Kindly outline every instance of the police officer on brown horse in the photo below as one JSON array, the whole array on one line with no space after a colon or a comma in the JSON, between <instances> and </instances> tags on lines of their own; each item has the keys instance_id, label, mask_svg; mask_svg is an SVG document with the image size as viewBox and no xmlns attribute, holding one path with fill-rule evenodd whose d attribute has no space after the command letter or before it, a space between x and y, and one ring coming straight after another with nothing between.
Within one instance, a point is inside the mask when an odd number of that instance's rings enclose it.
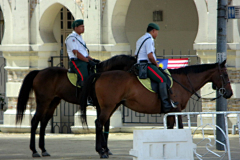
<instances>
[{"instance_id":1,"label":"police officer on brown horse","mask_svg":"<svg viewBox=\"0 0 240 160\"><path fill-rule=\"evenodd\" d=\"M137 59L137 63L139 63L140 64L140 68L141 70L141 63L146 63L146 73L149 78L159 83L159 92L161 101L162 101L164 113L169 112L173 107L168 97L167 84L166 85L167 80L166 76L160 71L158 67L159 67L156 60L154 41L158 35L159 27L158 25L154 23L150 23L147 28L147 32L141 37L140 37L136 43L136 49L135 54Z\"/></svg>"},{"instance_id":2,"label":"police officer on brown horse","mask_svg":"<svg viewBox=\"0 0 240 160\"><path fill-rule=\"evenodd\" d=\"M82 35L84 32L84 20L80 19L76 20L75 20L72 25L73 30L71 34L69 34L65 41L67 49L67 52L70 60L69 65L70 65L70 69L76 73L77 73L78 77L79 80L80 78L80 86L83 86L83 82L85 81L88 76L88 63L90 66L94 66L95 64L96 63L91 60L93 60L89 55L89 51L82 37Z\"/></svg>"}]
</instances>

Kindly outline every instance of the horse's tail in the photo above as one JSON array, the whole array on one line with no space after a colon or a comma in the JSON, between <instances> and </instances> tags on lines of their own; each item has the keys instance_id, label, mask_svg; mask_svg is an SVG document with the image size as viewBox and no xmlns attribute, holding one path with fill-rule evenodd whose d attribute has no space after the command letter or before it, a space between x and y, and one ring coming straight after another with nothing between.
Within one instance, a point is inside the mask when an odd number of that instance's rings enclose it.
<instances>
[{"instance_id":1,"label":"horse's tail","mask_svg":"<svg viewBox=\"0 0 240 160\"><path fill-rule=\"evenodd\" d=\"M23 118L24 110L25 112L27 104L29 97L29 95L32 89L33 81L36 76L39 72L39 70L34 70L27 74L27 75L24 79L19 93L17 105L16 123L17 125L17 123L21 123Z\"/></svg>"},{"instance_id":2,"label":"horse's tail","mask_svg":"<svg viewBox=\"0 0 240 160\"><path fill-rule=\"evenodd\" d=\"M87 109L87 100L89 96L94 100L96 98L92 97L94 96L93 92L94 94L95 84L96 80L100 77L101 74L99 73L94 74L90 75L86 81L85 80L84 85L82 89L80 100L80 106L81 116L81 120L82 124L87 126L86 107ZM99 102L94 102L97 103Z\"/></svg>"}]
</instances>

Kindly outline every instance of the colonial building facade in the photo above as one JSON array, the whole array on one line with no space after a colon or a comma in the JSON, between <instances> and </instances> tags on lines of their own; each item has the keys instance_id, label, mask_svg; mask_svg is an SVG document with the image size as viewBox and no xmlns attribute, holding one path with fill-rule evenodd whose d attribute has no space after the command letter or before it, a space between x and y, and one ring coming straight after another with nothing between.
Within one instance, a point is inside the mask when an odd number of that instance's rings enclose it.
<instances>
[{"instance_id":1,"label":"colonial building facade","mask_svg":"<svg viewBox=\"0 0 240 160\"><path fill-rule=\"evenodd\" d=\"M201 63L211 63L216 62L216 39L217 17L217 1L209 0L106 0L4 0L0 0L0 7L1 11L0 22L0 50L6 61L5 71L7 71L6 92L7 105L8 109L4 113L4 123L1 127L1 131L17 131L20 126L15 125L16 104L19 91L22 81L27 73L32 70L45 68L49 66L48 60L52 56L59 56L62 49L63 55L67 55L64 41L67 35L72 32L71 26L73 19L84 19L85 29L84 38L90 51L91 56L97 59L104 60L118 54L133 54L135 50L135 44L138 38L146 32L147 23L153 22L157 23L160 27L159 35L155 42L157 56L182 53L183 54L198 55L201 59ZM227 29L227 57L228 69L234 93L233 97L228 102L228 110L240 110L240 37L239 33L240 29L240 20L235 19L233 20L228 20ZM215 106L214 102L208 102L210 98L215 97L215 94L204 96L212 91L211 84L207 84L201 91L203 99L202 106L202 111L211 111L215 110ZM29 101L26 115L21 128L29 130L31 114L32 110L28 110L35 107L34 94ZM229 0L229 5L240 5L240 1L236 0ZM121 127L118 121L121 121L121 116L117 116L115 124Z\"/></svg>"}]
</instances>

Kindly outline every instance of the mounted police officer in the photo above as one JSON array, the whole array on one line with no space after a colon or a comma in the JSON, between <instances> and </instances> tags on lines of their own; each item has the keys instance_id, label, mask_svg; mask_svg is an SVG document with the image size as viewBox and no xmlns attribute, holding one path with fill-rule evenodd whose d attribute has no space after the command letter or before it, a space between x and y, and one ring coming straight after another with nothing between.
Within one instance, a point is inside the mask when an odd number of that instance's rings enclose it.
<instances>
[{"instance_id":1,"label":"mounted police officer","mask_svg":"<svg viewBox=\"0 0 240 160\"><path fill-rule=\"evenodd\" d=\"M80 19L76 20L75 20L72 25L73 30L71 34L69 34L65 41L66 47L67 47L67 51L70 61L69 63L70 69L76 73L77 73L78 77L79 80L81 81L77 83L81 86L83 86L83 82L85 81L88 76L88 63L90 66L94 66L95 64L96 63L91 60L93 60L89 55L89 51L83 39L81 34L85 33L84 32L84 20Z\"/></svg>"},{"instance_id":2,"label":"mounted police officer","mask_svg":"<svg viewBox=\"0 0 240 160\"><path fill-rule=\"evenodd\" d=\"M137 63L139 63L141 68L141 63L144 62L146 63L146 75L151 79L159 83L159 92L163 107L163 110L165 113L170 111L173 107L168 97L167 84L166 85L167 80L166 76L159 70L155 53L154 40L158 35L159 27L157 24L153 23L149 23L148 27L147 28L147 32L141 37L140 37L136 43L136 49L135 54L137 59Z\"/></svg>"}]
</instances>

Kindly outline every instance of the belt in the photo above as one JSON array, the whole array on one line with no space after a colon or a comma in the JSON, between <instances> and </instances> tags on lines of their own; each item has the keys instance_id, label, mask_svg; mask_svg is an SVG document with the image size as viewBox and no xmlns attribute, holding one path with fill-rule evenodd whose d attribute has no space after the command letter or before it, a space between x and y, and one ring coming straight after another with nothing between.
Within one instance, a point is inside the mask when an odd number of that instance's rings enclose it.
<instances>
[{"instance_id":1,"label":"belt","mask_svg":"<svg viewBox=\"0 0 240 160\"><path fill-rule=\"evenodd\" d=\"M71 61L76 60L78 60L78 58L70 58Z\"/></svg>"}]
</instances>

